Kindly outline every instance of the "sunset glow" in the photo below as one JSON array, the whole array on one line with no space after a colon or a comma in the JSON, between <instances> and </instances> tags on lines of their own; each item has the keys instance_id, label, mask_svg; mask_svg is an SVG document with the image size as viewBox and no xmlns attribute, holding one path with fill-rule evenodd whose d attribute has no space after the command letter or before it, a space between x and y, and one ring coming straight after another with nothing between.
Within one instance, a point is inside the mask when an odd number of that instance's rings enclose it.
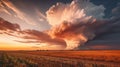
<instances>
[{"instance_id":1,"label":"sunset glow","mask_svg":"<svg viewBox=\"0 0 120 67\"><path fill-rule=\"evenodd\" d=\"M86 49L120 49L120 38L118 38L120 33L120 17L118 16L120 12L119 11L119 3L115 2L114 7L110 9L109 9L105 6L107 4L102 4L102 3L98 5L97 2L93 3L95 1L83 0L72 0L68 1L54 2L52 3L47 5L48 0L43 4L42 5L42 1L30 1L30 3L26 2L29 0L24 1L6 0L0 0L0 50L67 50ZM105 13L109 10L109 12L111 12L109 16L108 13Z\"/></svg>"}]
</instances>

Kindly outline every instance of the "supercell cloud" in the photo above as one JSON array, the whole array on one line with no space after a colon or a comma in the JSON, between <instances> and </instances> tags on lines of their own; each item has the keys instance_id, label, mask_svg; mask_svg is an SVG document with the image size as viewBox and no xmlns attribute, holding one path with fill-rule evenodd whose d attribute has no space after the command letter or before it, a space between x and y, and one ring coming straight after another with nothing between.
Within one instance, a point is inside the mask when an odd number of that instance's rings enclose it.
<instances>
[{"instance_id":1,"label":"supercell cloud","mask_svg":"<svg viewBox=\"0 0 120 67\"><path fill-rule=\"evenodd\" d=\"M31 29L25 30L21 30L19 25L7 22L2 22L5 20L1 19L0 20L0 33L4 31L6 31L8 32L3 34L8 34L11 36L20 37L18 38L24 39L24 41L20 41L16 40L17 42L26 43L44 43L49 45L47 46L56 45L60 45L62 50L76 49L80 47L80 46L85 44L90 40L92 40L100 35L103 35L108 32L114 27L116 27L119 23L120 25L120 18L104 19L105 13L104 15L105 7L102 5L96 5L92 3L88 0L74 0L70 3L65 4L63 3L57 3L49 8L46 12L46 16L45 16L40 12L37 9L37 14L38 14L43 18L38 20L43 21L44 21L48 22L51 26L52 27L48 30L41 31L35 30L29 30ZM17 9L17 12L15 13L20 14L18 17L23 16L25 15L21 14L20 13ZM15 12L16 10L12 7L13 8L9 7L10 8ZM117 10L115 9L117 8L113 9L113 12ZM17 34L17 35L13 33L14 32L18 33ZM7 13L9 14L10 13L6 11L6 13ZM7 31L10 30L12 31ZM3 11L5 11L4 9Z\"/></svg>"}]
</instances>

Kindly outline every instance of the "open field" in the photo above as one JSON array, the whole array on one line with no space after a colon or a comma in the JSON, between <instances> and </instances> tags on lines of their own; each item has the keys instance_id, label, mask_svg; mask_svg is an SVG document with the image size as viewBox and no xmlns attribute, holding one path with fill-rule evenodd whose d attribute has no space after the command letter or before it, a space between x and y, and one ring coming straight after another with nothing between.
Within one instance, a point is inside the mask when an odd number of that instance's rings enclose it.
<instances>
[{"instance_id":1,"label":"open field","mask_svg":"<svg viewBox=\"0 0 120 67\"><path fill-rule=\"evenodd\" d=\"M10 66L11 65L13 67L17 67L15 66L20 67L120 67L120 50L84 50L80 51L4 51L0 52L0 67Z\"/></svg>"}]
</instances>

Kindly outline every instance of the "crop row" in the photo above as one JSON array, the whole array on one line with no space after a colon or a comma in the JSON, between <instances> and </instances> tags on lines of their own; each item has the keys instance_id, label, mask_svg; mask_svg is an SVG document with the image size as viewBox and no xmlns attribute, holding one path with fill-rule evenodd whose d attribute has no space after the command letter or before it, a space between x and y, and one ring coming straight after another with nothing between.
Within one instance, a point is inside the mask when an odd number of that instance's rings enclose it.
<instances>
[{"instance_id":1,"label":"crop row","mask_svg":"<svg viewBox=\"0 0 120 67\"><path fill-rule=\"evenodd\" d=\"M24 59L12 56L8 55L10 54L4 53L0 53L0 67L38 67L37 63L35 63L31 61Z\"/></svg>"},{"instance_id":2,"label":"crop row","mask_svg":"<svg viewBox=\"0 0 120 67\"><path fill-rule=\"evenodd\" d=\"M87 60L75 59L65 58L57 57L43 56L30 54L18 53L8 53L9 55L14 57L23 59L30 60L33 62L37 63L39 67L119 67L120 66L119 63L109 62L103 61L105 60L97 61L93 61L89 60L85 59Z\"/></svg>"}]
</instances>

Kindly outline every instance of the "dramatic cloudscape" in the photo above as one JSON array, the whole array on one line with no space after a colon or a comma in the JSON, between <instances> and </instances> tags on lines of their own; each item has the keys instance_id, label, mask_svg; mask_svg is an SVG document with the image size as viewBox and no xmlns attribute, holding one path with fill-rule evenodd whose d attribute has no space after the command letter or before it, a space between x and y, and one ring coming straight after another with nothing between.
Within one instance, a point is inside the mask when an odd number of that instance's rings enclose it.
<instances>
[{"instance_id":1,"label":"dramatic cloudscape","mask_svg":"<svg viewBox=\"0 0 120 67\"><path fill-rule=\"evenodd\" d=\"M0 50L71 50L90 49L120 49L120 22L120 1L118 0L68 0L43 0L45 1L39 0L0 0Z\"/></svg>"}]
</instances>

